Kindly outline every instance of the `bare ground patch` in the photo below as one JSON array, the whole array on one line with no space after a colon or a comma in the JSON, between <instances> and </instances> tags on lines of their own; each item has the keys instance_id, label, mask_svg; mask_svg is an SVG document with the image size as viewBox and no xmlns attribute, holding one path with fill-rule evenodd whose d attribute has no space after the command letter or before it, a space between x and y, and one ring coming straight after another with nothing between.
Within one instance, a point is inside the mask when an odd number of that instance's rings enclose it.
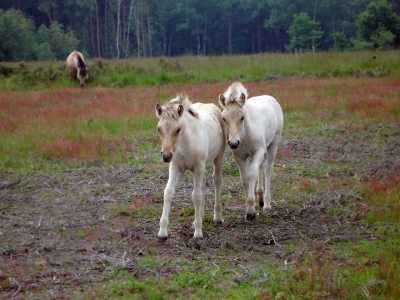
<instances>
[{"instance_id":1,"label":"bare ground patch","mask_svg":"<svg viewBox=\"0 0 400 300\"><path fill-rule=\"evenodd\" d=\"M226 152L222 200L224 224L218 227L212 226L212 180L207 181L207 194L206 215L203 226L204 241L193 242L192 216L190 212L192 184L189 172L182 179L171 210L168 242L159 246L157 239L160 214L148 208L161 209L163 192L168 176L167 166L160 163L157 146L153 151L144 154L133 164L105 166L95 162L84 162L81 167L52 171L35 171L25 176L7 170L0 173L0 297L19 299L63 299L78 298L100 284L107 284L107 278L116 270L127 270L137 277L166 276L180 272L187 262L199 260L207 262L202 268L222 262L252 266L266 259L281 260L285 265L301 260L304 254L321 251L340 241L374 240L380 238L373 225L367 225L361 217L369 208L362 200L359 185L368 180L388 178L400 173L400 129L397 123L384 126L371 124L363 127L333 128L320 129L318 134L298 133L294 138L282 140L272 182L274 211L267 215L259 215L254 222L245 221L244 213L243 191L238 177L232 169L232 157ZM138 262L146 258L165 262L145 267ZM212 171L208 169L209 179Z\"/></svg>"}]
</instances>

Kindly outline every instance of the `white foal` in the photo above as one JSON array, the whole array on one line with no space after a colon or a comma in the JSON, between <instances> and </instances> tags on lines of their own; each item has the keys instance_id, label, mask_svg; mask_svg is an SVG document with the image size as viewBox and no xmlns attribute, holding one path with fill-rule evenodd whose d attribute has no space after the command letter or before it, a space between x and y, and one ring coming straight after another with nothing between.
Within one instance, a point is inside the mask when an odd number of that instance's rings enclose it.
<instances>
[{"instance_id":1,"label":"white foal","mask_svg":"<svg viewBox=\"0 0 400 300\"><path fill-rule=\"evenodd\" d=\"M220 193L222 178L222 169L225 146L225 132L220 109L213 104L204 104L200 103L192 104L186 96L180 95L163 106L156 104L156 115L160 119L157 126L161 140L162 148L161 154L163 161L169 163L169 178L164 193L164 202L162 215L160 221L160 228L158 236L160 242L166 241L168 236L169 213L172 200L175 193L175 188L182 174L187 170L192 171L194 176L194 189L192 193L192 199L195 207L194 234L194 239L199 240L203 238L202 229L202 220L204 216L205 192L206 185L205 178L206 163L213 162L214 166L213 178L215 190L214 219L214 225L222 224Z\"/></svg>"},{"instance_id":2,"label":"white foal","mask_svg":"<svg viewBox=\"0 0 400 300\"><path fill-rule=\"evenodd\" d=\"M279 104L273 97L265 95L255 97L248 99L248 94L246 89L240 82L235 82L226 90L224 94L219 96L219 101L223 109L222 115L228 132L228 142L235 160L238 165L246 199L246 218L250 220L254 219L256 215L255 206L255 197L254 190L255 184L258 178L257 191L259 203L265 212L271 209L270 183L277 149L281 136L283 128L283 113ZM265 193L262 184L263 173L265 173Z\"/></svg>"}]
</instances>

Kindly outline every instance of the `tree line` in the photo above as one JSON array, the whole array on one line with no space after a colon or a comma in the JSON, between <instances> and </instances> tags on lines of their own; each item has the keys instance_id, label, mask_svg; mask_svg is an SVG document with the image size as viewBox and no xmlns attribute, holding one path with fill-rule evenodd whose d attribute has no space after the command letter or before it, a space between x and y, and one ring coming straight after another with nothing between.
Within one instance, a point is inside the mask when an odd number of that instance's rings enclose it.
<instances>
[{"instance_id":1,"label":"tree line","mask_svg":"<svg viewBox=\"0 0 400 300\"><path fill-rule=\"evenodd\" d=\"M398 48L400 44L400 4L395 0L214 0L38 0L2 0L0 4L0 61L41 60L64 60L73 49L81 51L85 57L112 58L194 55L251 54L267 52L295 52L358 49L384 49Z\"/></svg>"}]
</instances>

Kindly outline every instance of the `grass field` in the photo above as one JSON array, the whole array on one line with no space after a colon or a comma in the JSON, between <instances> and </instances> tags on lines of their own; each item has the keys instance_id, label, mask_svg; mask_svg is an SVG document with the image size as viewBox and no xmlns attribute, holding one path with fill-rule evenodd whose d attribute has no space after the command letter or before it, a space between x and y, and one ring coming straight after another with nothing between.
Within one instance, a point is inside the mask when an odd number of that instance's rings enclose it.
<instances>
[{"instance_id":1,"label":"grass field","mask_svg":"<svg viewBox=\"0 0 400 300\"><path fill-rule=\"evenodd\" d=\"M394 52L380 52L307 54L302 56L273 54L244 57L191 57L120 61L88 60L94 75L83 90L61 73L51 82L48 77L62 62L36 64L3 64L2 72L10 68L12 74L3 77L0 84L0 298L57 299L357 299L373 298L399 299L400 199L400 54ZM274 96L281 104L285 118L284 130L277 157L272 182L273 213L259 215L254 222L245 221L244 195L237 167L228 149L225 156L222 195L224 226L212 226L212 166L207 167L207 200L203 242L193 242L191 224L194 212L190 197L192 186L190 173L181 179L170 217L170 236L167 244L159 245L156 238L163 200L163 192L168 176L168 165L161 162L159 155L160 145L156 130L155 103L166 102L178 93L186 93L192 101L217 103L218 95L228 87L232 80L243 80L251 96L266 94ZM37 82L32 85L31 74L36 74ZM101 69L110 70L107 75L101 76Z\"/></svg>"},{"instance_id":2,"label":"grass field","mask_svg":"<svg viewBox=\"0 0 400 300\"><path fill-rule=\"evenodd\" d=\"M116 60L88 59L86 63L89 71L89 79L86 84L89 88L99 86L117 88L131 86L145 86L162 85L170 83L212 83L239 80L245 82L263 81L275 78L301 77L306 78L381 77L396 78L400 77L400 63L398 51L377 52L331 52L295 54L263 54L247 56L185 56L173 58L156 58ZM0 63L0 89L23 90L41 90L51 87L77 87L77 82L71 81L64 62L38 62Z\"/></svg>"}]
</instances>

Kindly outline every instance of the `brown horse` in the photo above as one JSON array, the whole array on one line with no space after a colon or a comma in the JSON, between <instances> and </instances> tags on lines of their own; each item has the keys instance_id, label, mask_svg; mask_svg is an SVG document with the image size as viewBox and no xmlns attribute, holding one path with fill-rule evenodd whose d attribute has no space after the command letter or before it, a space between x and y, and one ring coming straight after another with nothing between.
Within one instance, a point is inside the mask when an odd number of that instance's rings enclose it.
<instances>
[{"instance_id":1,"label":"brown horse","mask_svg":"<svg viewBox=\"0 0 400 300\"><path fill-rule=\"evenodd\" d=\"M72 78L77 78L80 82L81 87L84 87L85 81L88 77L88 73L87 68L84 62L83 54L79 52L74 50L68 57L66 61L66 65Z\"/></svg>"}]
</instances>

